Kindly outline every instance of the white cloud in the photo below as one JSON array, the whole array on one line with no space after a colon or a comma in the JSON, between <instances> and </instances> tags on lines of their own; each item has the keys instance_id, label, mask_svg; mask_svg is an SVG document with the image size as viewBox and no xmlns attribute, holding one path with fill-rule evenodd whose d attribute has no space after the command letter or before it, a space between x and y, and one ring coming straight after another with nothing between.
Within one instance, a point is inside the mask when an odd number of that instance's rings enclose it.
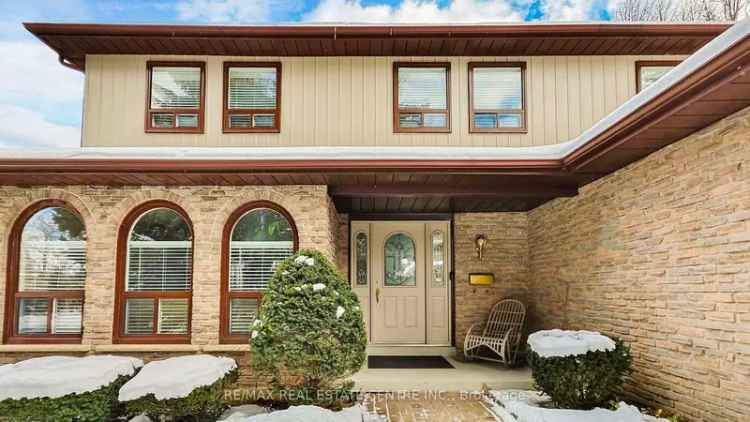
<instances>
[{"instance_id":1,"label":"white cloud","mask_svg":"<svg viewBox=\"0 0 750 422\"><path fill-rule=\"evenodd\" d=\"M541 0L541 9L545 20L554 21L581 21L598 20L599 14L603 7L607 7L607 3L595 0Z\"/></svg>"},{"instance_id":2,"label":"white cloud","mask_svg":"<svg viewBox=\"0 0 750 422\"><path fill-rule=\"evenodd\" d=\"M178 15L178 19L185 21L200 21L214 23L249 23L266 22L278 19L285 19L290 12L302 6L301 1L297 0L185 0L177 3L176 8Z\"/></svg>"},{"instance_id":3,"label":"white cloud","mask_svg":"<svg viewBox=\"0 0 750 422\"><path fill-rule=\"evenodd\" d=\"M28 148L41 147L80 147L80 131L78 127L60 125L47 121L41 113L13 105L0 104L0 147Z\"/></svg>"},{"instance_id":4,"label":"white cloud","mask_svg":"<svg viewBox=\"0 0 750 422\"><path fill-rule=\"evenodd\" d=\"M56 55L50 48L38 41L0 41L0 79L7 82L0 94L0 103L23 103L30 102L57 105L61 103L80 103L82 97L84 77L81 73L65 67L60 64Z\"/></svg>"},{"instance_id":5,"label":"white cloud","mask_svg":"<svg viewBox=\"0 0 750 422\"><path fill-rule=\"evenodd\" d=\"M440 7L436 0L405 0L396 6L384 5L363 5L360 0L322 0L315 9L304 16L303 20L319 22L340 22L405 23L447 23L501 21L522 21L526 12L525 7L520 11L511 0L454 0L444 7Z\"/></svg>"}]
</instances>

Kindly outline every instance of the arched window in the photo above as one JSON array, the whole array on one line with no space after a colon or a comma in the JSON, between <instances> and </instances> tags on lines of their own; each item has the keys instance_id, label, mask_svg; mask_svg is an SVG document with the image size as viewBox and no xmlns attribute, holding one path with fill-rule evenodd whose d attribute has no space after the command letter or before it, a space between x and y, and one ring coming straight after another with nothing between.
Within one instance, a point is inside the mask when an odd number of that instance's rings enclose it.
<instances>
[{"instance_id":1,"label":"arched window","mask_svg":"<svg viewBox=\"0 0 750 422\"><path fill-rule=\"evenodd\" d=\"M271 202L261 201L245 205L234 212L230 217L224 229L222 267L221 341L225 343L245 343L251 331L251 325L256 317L264 290L276 268L277 264L294 253L298 246L298 237L296 227L289 213L281 207Z\"/></svg>"},{"instance_id":2,"label":"arched window","mask_svg":"<svg viewBox=\"0 0 750 422\"><path fill-rule=\"evenodd\" d=\"M7 294L6 343L77 343L81 341L84 293L86 273L86 231L82 218L75 209L62 201L50 200L37 203L23 212L12 228L9 253L9 273Z\"/></svg>"},{"instance_id":3,"label":"arched window","mask_svg":"<svg viewBox=\"0 0 750 422\"><path fill-rule=\"evenodd\" d=\"M135 343L146 342L173 343L188 343L190 338L191 301L192 295L193 231L187 214L177 205L162 201L151 201L138 207L126 217L121 226L118 240L117 305L114 341Z\"/></svg>"}]
</instances>

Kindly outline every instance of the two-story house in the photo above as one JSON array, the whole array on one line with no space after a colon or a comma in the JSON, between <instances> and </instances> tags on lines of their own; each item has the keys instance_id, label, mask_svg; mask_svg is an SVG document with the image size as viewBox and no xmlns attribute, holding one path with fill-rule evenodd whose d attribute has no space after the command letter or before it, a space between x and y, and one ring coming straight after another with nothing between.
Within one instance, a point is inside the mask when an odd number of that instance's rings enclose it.
<instances>
[{"instance_id":1,"label":"two-story house","mask_svg":"<svg viewBox=\"0 0 750 422\"><path fill-rule=\"evenodd\" d=\"M148 355L198 352L245 353L251 325L275 263L299 249L317 249L336 262L362 300L371 347L423 346L426 353L460 347L470 325L484 320L490 307L502 297L516 297L528 304L531 327L583 327L623 336L635 350L636 370L631 391L670 408L681 402L727 419L749 409L737 389L748 388L747 301L731 294L748 286L748 253L737 243L747 239L750 185L748 127L750 25L746 22L729 24L551 24L215 26L121 25L30 23L25 27L59 55L61 64L86 74L81 149L2 151L0 159L0 311L3 361L44 353L127 353ZM696 380L685 380L675 365L695 369ZM680 388L643 382L656 375ZM715 391L704 387L727 388L720 405ZM707 368L701 362L716 358L723 364Z\"/></svg>"}]
</instances>

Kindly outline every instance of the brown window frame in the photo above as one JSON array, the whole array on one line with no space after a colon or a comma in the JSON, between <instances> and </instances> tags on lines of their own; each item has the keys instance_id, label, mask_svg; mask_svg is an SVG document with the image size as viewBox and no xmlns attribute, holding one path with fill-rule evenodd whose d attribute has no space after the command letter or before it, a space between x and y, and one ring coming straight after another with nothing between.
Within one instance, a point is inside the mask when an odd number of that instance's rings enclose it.
<instances>
[{"instance_id":1,"label":"brown window frame","mask_svg":"<svg viewBox=\"0 0 750 422\"><path fill-rule=\"evenodd\" d=\"M675 66L679 65L683 61L677 60L649 60L647 61L636 61L635 64L636 89L636 93L638 93L642 90L641 83L641 69L644 67L667 66Z\"/></svg>"},{"instance_id":2,"label":"brown window frame","mask_svg":"<svg viewBox=\"0 0 750 422\"><path fill-rule=\"evenodd\" d=\"M54 298L71 299L81 299L85 306L85 290L38 291L22 292L17 291L19 286L21 243L23 230L28 222L37 212L49 207L64 208L78 215L85 226L85 221L77 209L65 201L54 199L48 199L36 202L25 209L16 219L11 229L8 246L8 257L6 275L6 289L5 318L3 342L9 344L80 344L82 340L83 328L83 310L82 314L82 321L81 334L51 334L52 302ZM18 301L23 298L48 299L47 334L41 335L24 335L18 333Z\"/></svg>"},{"instance_id":3,"label":"brown window frame","mask_svg":"<svg viewBox=\"0 0 750 422\"><path fill-rule=\"evenodd\" d=\"M232 334L229 330L229 304L232 298L257 298L259 306L264 294L262 291L234 292L229 291L230 253L230 243L233 230L240 218L250 211L257 209L270 209L276 211L286 218L293 232L293 249L295 253L299 250L299 238L298 229L292 215L283 207L271 201L260 200L247 203L236 209L228 218L224 226L222 240L220 280L220 344L246 344L251 339L249 335Z\"/></svg>"},{"instance_id":4,"label":"brown window frame","mask_svg":"<svg viewBox=\"0 0 750 422\"><path fill-rule=\"evenodd\" d=\"M115 309L113 323L113 343L118 344L189 344L191 340L194 271L195 241L195 231L191 220L185 210L175 203L163 200L152 200L143 203L132 209L123 220L118 230L116 264L115 287ZM191 252L192 256L191 281L191 290L187 292L153 292L149 291L139 292L125 292L129 233L139 217L151 210L157 208L168 208L180 214L189 226L191 231ZM155 298L154 311L154 318L158 318L158 299L188 299L188 317L187 334L157 334L158 324L154 320L153 334L147 335L131 335L125 334L125 305L128 298Z\"/></svg>"},{"instance_id":5,"label":"brown window frame","mask_svg":"<svg viewBox=\"0 0 750 422\"><path fill-rule=\"evenodd\" d=\"M469 62L468 67L469 110L469 133L528 133L528 111L528 106L526 84L526 62ZM521 82L522 100L521 109L500 109L474 110L473 76L474 68L490 68L494 67L507 68L521 68ZM475 115L484 113L507 114L520 114L521 118L521 127L517 128L477 128L475 125Z\"/></svg>"},{"instance_id":6,"label":"brown window frame","mask_svg":"<svg viewBox=\"0 0 750 422\"><path fill-rule=\"evenodd\" d=\"M451 119L451 62L393 62L393 111L393 133L451 133L451 128L452 124ZM399 106L399 68L410 68L408 67L442 68L446 69L446 109L424 109L420 108L412 109L401 109ZM410 128L401 128L399 118L401 113L411 114L442 113L446 114L447 120L447 126L443 128L426 127Z\"/></svg>"},{"instance_id":7,"label":"brown window frame","mask_svg":"<svg viewBox=\"0 0 750 422\"><path fill-rule=\"evenodd\" d=\"M185 61L147 61L147 74L145 116L144 128L146 133L183 133L200 134L204 133L205 119L205 103L206 77L205 62ZM173 108L151 109L152 77L152 71L154 67L195 67L200 68L200 105L198 109ZM198 125L194 128L175 127L169 128L160 128L152 126L151 115L154 113L170 113L174 116L176 124L178 114L198 114Z\"/></svg>"},{"instance_id":8,"label":"brown window frame","mask_svg":"<svg viewBox=\"0 0 750 422\"><path fill-rule=\"evenodd\" d=\"M282 66L281 62L224 62L223 69L223 108L222 121L223 133L279 133L281 128L281 94ZM229 109L229 69L233 67L272 67L276 68L276 109ZM274 127L264 128L232 128L229 124L229 119L230 115L235 113L242 114L274 114Z\"/></svg>"}]
</instances>

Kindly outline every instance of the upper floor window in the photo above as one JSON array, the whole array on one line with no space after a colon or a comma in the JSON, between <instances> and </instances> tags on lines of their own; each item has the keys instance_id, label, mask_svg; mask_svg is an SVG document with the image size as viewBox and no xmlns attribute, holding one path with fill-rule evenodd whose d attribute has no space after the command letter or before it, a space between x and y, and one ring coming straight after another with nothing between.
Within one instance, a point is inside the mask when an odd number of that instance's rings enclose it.
<instances>
[{"instance_id":1,"label":"upper floor window","mask_svg":"<svg viewBox=\"0 0 750 422\"><path fill-rule=\"evenodd\" d=\"M12 229L10 246L8 292L9 304L6 335L8 343L76 343L81 341L84 292L86 273L86 230L80 215L71 207L59 201L41 201L24 212Z\"/></svg>"},{"instance_id":2,"label":"upper floor window","mask_svg":"<svg viewBox=\"0 0 750 422\"><path fill-rule=\"evenodd\" d=\"M636 63L637 93L654 83L663 76L670 71L680 63L680 61L640 61Z\"/></svg>"},{"instance_id":3,"label":"upper floor window","mask_svg":"<svg viewBox=\"0 0 750 422\"><path fill-rule=\"evenodd\" d=\"M496 63L469 63L470 127L470 132L522 132L526 131L525 92L524 82L525 76L525 63L518 63L500 62Z\"/></svg>"},{"instance_id":4,"label":"upper floor window","mask_svg":"<svg viewBox=\"0 0 750 422\"><path fill-rule=\"evenodd\" d=\"M409 63L394 63L394 132L450 132L450 63L437 63L411 62Z\"/></svg>"},{"instance_id":5,"label":"upper floor window","mask_svg":"<svg viewBox=\"0 0 750 422\"><path fill-rule=\"evenodd\" d=\"M205 67L204 63L180 62L148 62L148 95L146 125L146 132L177 132L202 133L204 125L204 79Z\"/></svg>"},{"instance_id":6,"label":"upper floor window","mask_svg":"<svg viewBox=\"0 0 750 422\"><path fill-rule=\"evenodd\" d=\"M152 201L142 205L127 216L120 230L118 272L118 297L115 340L122 342L160 342L189 343L190 314L192 291L192 229L186 214L176 205L162 201Z\"/></svg>"},{"instance_id":7,"label":"upper floor window","mask_svg":"<svg viewBox=\"0 0 750 422\"><path fill-rule=\"evenodd\" d=\"M229 62L224 64L224 101L223 126L224 132L280 132L280 110L281 94L280 90L281 76L281 63L252 63L248 62L236 63Z\"/></svg>"},{"instance_id":8,"label":"upper floor window","mask_svg":"<svg viewBox=\"0 0 750 422\"><path fill-rule=\"evenodd\" d=\"M222 275L221 340L225 343L246 343L252 329L252 325L257 316L263 293L280 262L292 255L297 248L298 237L295 225L289 213L281 207L271 202L260 201L247 204L234 212L230 217L224 231Z\"/></svg>"}]
</instances>

